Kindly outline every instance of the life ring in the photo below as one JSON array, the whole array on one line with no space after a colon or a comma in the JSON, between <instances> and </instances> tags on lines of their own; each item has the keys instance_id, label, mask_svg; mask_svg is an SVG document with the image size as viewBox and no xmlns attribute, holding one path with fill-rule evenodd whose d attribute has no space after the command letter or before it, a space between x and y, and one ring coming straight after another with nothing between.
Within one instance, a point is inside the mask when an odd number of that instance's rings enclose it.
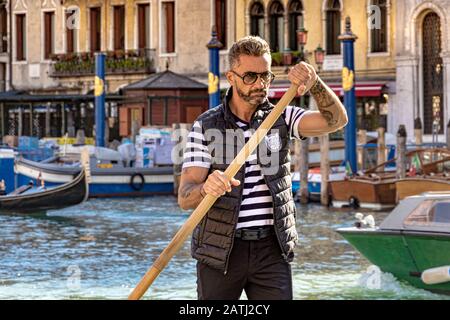
<instances>
[{"instance_id":1,"label":"life ring","mask_svg":"<svg viewBox=\"0 0 450 320\"><path fill-rule=\"evenodd\" d=\"M145 183L145 179L142 173L135 173L131 176L130 181L130 185L133 190L138 191L139 191L144 187ZM135 181L138 176L140 180L139 182Z\"/></svg>"}]
</instances>

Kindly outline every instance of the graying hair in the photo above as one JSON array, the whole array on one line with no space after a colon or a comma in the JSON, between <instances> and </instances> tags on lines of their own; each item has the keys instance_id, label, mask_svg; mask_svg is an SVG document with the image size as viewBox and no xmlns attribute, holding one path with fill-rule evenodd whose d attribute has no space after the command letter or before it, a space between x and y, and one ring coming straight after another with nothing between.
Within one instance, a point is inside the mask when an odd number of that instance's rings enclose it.
<instances>
[{"instance_id":1,"label":"graying hair","mask_svg":"<svg viewBox=\"0 0 450 320\"><path fill-rule=\"evenodd\" d=\"M259 57L265 54L271 54L270 48L268 44L265 40L260 37L256 36L247 36L234 43L229 52L229 58L228 56L230 68L233 68L235 64L239 64L239 57L242 55L246 55Z\"/></svg>"}]
</instances>

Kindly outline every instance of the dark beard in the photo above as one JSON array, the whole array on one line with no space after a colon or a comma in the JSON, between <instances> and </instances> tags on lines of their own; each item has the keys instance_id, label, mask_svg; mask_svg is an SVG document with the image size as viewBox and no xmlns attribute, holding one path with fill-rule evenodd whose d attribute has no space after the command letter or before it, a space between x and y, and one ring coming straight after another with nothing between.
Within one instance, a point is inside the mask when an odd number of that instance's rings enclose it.
<instances>
[{"instance_id":1,"label":"dark beard","mask_svg":"<svg viewBox=\"0 0 450 320\"><path fill-rule=\"evenodd\" d=\"M257 89L251 90L247 93L245 93L236 86L237 94L238 92L239 97L248 103L253 106L257 106L263 103L267 98L268 93L268 89ZM254 96L251 95L255 93L259 93L262 95Z\"/></svg>"}]
</instances>

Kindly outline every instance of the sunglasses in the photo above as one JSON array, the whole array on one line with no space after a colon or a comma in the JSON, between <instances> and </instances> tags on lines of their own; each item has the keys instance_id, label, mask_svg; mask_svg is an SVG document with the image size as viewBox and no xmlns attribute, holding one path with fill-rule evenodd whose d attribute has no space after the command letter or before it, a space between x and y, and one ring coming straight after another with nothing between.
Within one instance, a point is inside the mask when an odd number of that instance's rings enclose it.
<instances>
[{"instance_id":1,"label":"sunglasses","mask_svg":"<svg viewBox=\"0 0 450 320\"><path fill-rule=\"evenodd\" d=\"M239 74L232 70L230 71L242 79L244 84L249 85L251 85L255 83L258 79L259 78L266 84L272 83L275 78L275 76L272 72L268 71L260 73L252 72L247 72L242 75Z\"/></svg>"}]
</instances>

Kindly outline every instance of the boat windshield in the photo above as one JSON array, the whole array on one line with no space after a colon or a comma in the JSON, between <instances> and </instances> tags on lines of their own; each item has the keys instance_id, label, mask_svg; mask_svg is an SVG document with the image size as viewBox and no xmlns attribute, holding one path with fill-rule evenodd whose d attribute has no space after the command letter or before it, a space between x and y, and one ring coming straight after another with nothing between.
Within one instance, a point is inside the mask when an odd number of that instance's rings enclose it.
<instances>
[{"instance_id":1,"label":"boat windshield","mask_svg":"<svg viewBox=\"0 0 450 320\"><path fill-rule=\"evenodd\" d=\"M404 226L446 226L450 229L450 201L425 200L414 210L411 213L404 221Z\"/></svg>"}]
</instances>

